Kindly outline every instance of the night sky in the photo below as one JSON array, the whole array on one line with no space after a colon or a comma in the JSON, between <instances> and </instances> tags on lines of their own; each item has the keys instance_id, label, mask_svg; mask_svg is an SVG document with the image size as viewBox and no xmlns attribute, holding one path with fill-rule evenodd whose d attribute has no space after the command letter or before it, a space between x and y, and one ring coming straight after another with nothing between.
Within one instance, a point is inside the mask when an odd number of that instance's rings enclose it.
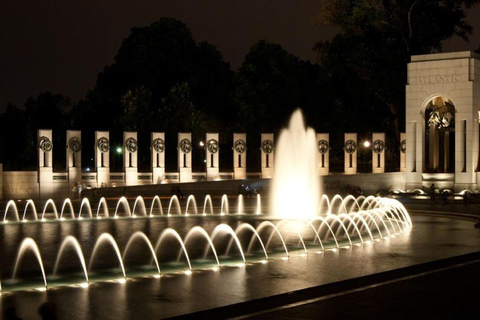
<instances>
[{"instance_id":1,"label":"night sky","mask_svg":"<svg viewBox=\"0 0 480 320\"><path fill-rule=\"evenodd\" d=\"M129 35L131 27L148 25L162 17L174 17L186 23L197 42L205 40L215 45L223 53L225 60L230 62L233 69L237 69L252 44L263 39L280 44L288 51L303 59L315 61L315 55L312 48L316 41L331 38L335 31L331 28L314 26L311 21L318 12L322 1L316 0L289 1L255 0L228 1L222 0L194 0L172 1L150 0L129 1L123 0L81 0L20 0L3 2L0 11L0 112L5 110L8 101L21 107L28 96L35 96L44 91L64 94L76 102L90 89L94 86L98 72L111 63L123 40ZM468 19L475 29L469 44L459 39L451 40L444 45L444 51L477 49L480 43L480 8L476 8L470 12Z\"/></svg>"}]
</instances>

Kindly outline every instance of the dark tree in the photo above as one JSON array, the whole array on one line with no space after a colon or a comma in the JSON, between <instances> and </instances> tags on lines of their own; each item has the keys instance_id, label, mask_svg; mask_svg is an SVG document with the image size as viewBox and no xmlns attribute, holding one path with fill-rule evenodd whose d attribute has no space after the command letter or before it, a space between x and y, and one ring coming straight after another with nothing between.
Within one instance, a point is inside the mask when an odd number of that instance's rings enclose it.
<instances>
[{"instance_id":1,"label":"dark tree","mask_svg":"<svg viewBox=\"0 0 480 320\"><path fill-rule=\"evenodd\" d=\"M132 28L131 33L123 42L115 58L115 63L107 67L99 74L95 88L87 96L87 100L79 107L86 109L77 113L85 115L86 121L95 121L95 127L111 130L116 126L115 119L125 117L122 97L138 88L143 88L151 93L150 109L153 114L161 110L163 99L169 94L172 88L183 83L189 83L192 101L200 111L212 116L217 114L228 115L228 112L223 112L231 103L231 85L233 75L228 64L224 61L222 56L214 46L207 43L196 44L188 27L180 21L170 18L163 18L149 26L140 28ZM151 120L138 118L137 125L141 127L149 127L140 122Z\"/></svg>"},{"instance_id":2,"label":"dark tree","mask_svg":"<svg viewBox=\"0 0 480 320\"><path fill-rule=\"evenodd\" d=\"M98 76L95 88L89 92L85 100L78 104L72 112L73 126L87 131L110 130L113 137L121 136L121 131L128 130L138 131L139 139L139 164L145 168L148 166L149 136L151 131L166 131L170 142L176 141L175 133L185 129L179 129L187 124L202 122L197 128L209 128L207 130L225 132L234 117L232 106L233 74L228 63L224 61L220 52L212 45L205 42L198 44L194 41L191 32L185 24L172 18L163 18L147 27L133 27L131 33L123 42L115 58L115 63L107 67ZM178 103L184 93L189 103ZM190 112L191 106L195 106L194 113ZM169 121L172 115L176 118ZM182 110L172 110L178 107ZM174 127L174 123L181 127Z\"/></svg>"},{"instance_id":3,"label":"dark tree","mask_svg":"<svg viewBox=\"0 0 480 320\"><path fill-rule=\"evenodd\" d=\"M0 147L2 151L2 156L1 160L4 165L4 170L19 170L35 166L35 161L33 164L26 161L25 153L26 153L28 143L27 136L27 131L25 130L26 118L25 111L13 105L9 104L4 114L1 115L0 120Z\"/></svg>"},{"instance_id":4,"label":"dark tree","mask_svg":"<svg viewBox=\"0 0 480 320\"><path fill-rule=\"evenodd\" d=\"M314 108L318 107L320 83L319 70L318 66L301 60L283 49L280 45L261 41L251 48L237 74L235 96L239 109L240 126L248 131L263 132L275 132L285 125L291 114L297 108L302 108L307 114Z\"/></svg>"},{"instance_id":5,"label":"dark tree","mask_svg":"<svg viewBox=\"0 0 480 320\"><path fill-rule=\"evenodd\" d=\"M35 98L30 97L25 104L26 126L27 140L29 143L26 150L26 160L37 159L37 129L53 129L53 144L55 149L53 161L54 169L64 171L65 167L66 156L65 152L66 138L65 133L66 129L65 122L65 110L71 106L70 99L60 94L53 94L49 92L45 92L40 94Z\"/></svg>"},{"instance_id":6,"label":"dark tree","mask_svg":"<svg viewBox=\"0 0 480 320\"><path fill-rule=\"evenodd\" d=\"M367 0L353 1L339 0L325 2L318 19L319 23L329 24L338 27L340 31L331 41L323 41L316 44L323 72L331 83L331 100L337 111L337 117L345 119L342 123L347 127L358 130L381 130L387 132L389 141L395 142L389 149L397 152L399 133L404 130L406 69L411 55L430 53L441 50L441 42L456 35L466 39L473 29L465 21L467 9L477 4L480 0L466 0L462 1L448 0L409 0L405 1Z\"/></svg>"},{"instance_id":7,"label":"dark tree","mask_svg":"<svg viewBox=\"0 0 480 320\"><path fill-rule=\"evenodd\" d=\"M1 147L4 151L2 155L2 160L5 165L5 169L10 170L33 169L37 167L37 150L38 146L37 135L37 130L42 129L53 129L53 144L56 151L54 155L54 169L59 170L65 170L64 164L65 162L65 129L66 131L65 111L70 105L70 100L62 95L45 92L40 94L35 98L31 97L27 99L23 109L18 108L12 105L8 106L6 111L1 117Z\"/></svg>"},{"instance_id":8,"label":"dark tree","mask_svg":"<svg viewBox=\"0 0 480 320\"><path fill-rule=\"evenodd\" d=\"M234 83L233 85L234 72L230 70L230 65L223 60L222 54L218 51L216 47L206 42L200 42L194 58L194 74L189 84L192 100L195 106L205 114L208 128L210 130L221 129L225 131L235 119L237 111L233 106L233 101Z\"/></svg>"},{"instance_id":9,"label":"dark tree","mask_svg":"<svg viewBox=\"0 0 480 320\"><path fill-rule=\"evenodd\" d=\"M175 155L177 144L177 134L180 132L191 132L193 141L204 139L205 129L205 115L195 107L191 99L189 85L185 83L173 87L170 91L169 95L162 100L162 107L157 114L156 128L162 128L166 133L167 141L171 141L166 146L168 154ZM199 162L201 158L197 155L193 158L195 169L199 170L203 164ZM171 157L167 159L167 166L173 169L175 168L176 158Z\"/></svg>"},{"instance_id":10,"label":"dark tree","mask_svg":"<svg viewBox=\"0 0 480 320\"><path fill-rule=\"evenodd\" d=\"M239 130L246 131L248 135L250 149L253 154L250 159L259 158L258 147L261 132L278 132L287 122L292 112L297 108L301 108L305 110L307 121L313 126L317 123L313 117L320 107L320 87L319 67L308 62L302 61L297 57L287 52L280 45L261 41L252 46L244 61L238 71L236 78L235 100L239 110L238 125ZM253 163L254 168L259 163Z\"/></svg>"}]
</instances>

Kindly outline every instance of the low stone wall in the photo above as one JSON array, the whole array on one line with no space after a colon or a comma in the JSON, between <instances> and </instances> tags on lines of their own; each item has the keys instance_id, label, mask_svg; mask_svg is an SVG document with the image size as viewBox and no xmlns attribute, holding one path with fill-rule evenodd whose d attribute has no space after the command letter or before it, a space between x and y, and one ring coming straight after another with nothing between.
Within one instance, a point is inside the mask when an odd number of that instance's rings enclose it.
<instances>
[{"instance_id":1,"label":"low stone wall","mask_svg":"<svg viewBox=\"0 0 480 320\"><path fill-rule=\"evenodd\" d=\"M16 199L39 198L39 189L38 176L37 171L7 171L3 173L3 199Z\"/></svg>"},{"instance_id":2,"label":"low stone wall","mask_svg":"<svg viewBox=\"0 0 480 320\"><path fill-rule=\"evenodd\" d=\"M387 191L391 189L405 189L405 173L401 172L392 172L390 173L383 173L379 174L369 173L359 173L354 175L336 174L331 174L331 175L322 177L324 187L326 190L329 186L338 184L345 187L347 185L359 187L365 195L374 195L380 191Z\"/></svg>"},{"instance_id":3,"label":"low stone wall","mask_svg":"<svg viewBox=\"0 0 480 320\"><path fill-rule=\"evenodd\" d=\"M46 199L51 198L56 199L69 197L73 196L72 188L68 186L68 181L64 180L55 180L47 184L40 190L37 171L7 171L2 173L2 186L3 190L2 194L4 200L16 199Z\"/></svg>"},{"instance_id":4,"label":"low stone wall","mask_svg":"<svg viewBox=\"0 0 480 320\"><path fill-rule=\"evenodd\" d=\"M89 189L82 191L82 197L86 197L92 200L97 200L102 197L109 198L118 198L122 196L129 198L134 198L140 195L144 197L154 197L155 195L167 197L173 195L172 191L174 187L179 187L185 198L191 194L201 198L208 194L214 197L218 197L224 194L231 195L235 195L239 193L239 189L242 185L248 185L252 191L256 188L262 188L262 194L268 195L270 179L248 179L242 180L208 181L204 182L186 183L164 184L106 188ZM405 189L405 173L393 173L375 174L369 173L352 175L338 174L332 174L328 176L323 176L322 181L325 191L331 186L337 186L345 191L348 185L360 188L365 195L374 195L379 191L389 190L395 188Z\"/></svg>"},{"instance_id":5,"label":"low stone wall","mask_svg":"<svg viewBox=\"0 0 480 320\"><path fill-rule=\"evenodd\" d=\"M86 189L82 191L82 195L93 200L101 197L112 198L118 198L122 196L133 197L140 195L145 197L162 196L171 196L173 187L179 187L185 197L192 194L198 197L204 197L207 193L214 197L225 195L237 195L242 184L249 186L252 192L256 188L262 187L262 193L267 197L270 183L270 179L247 179L240 180L206 181L190 183L153 184L133 186L119 186L115 187ZM37 171L8 171L1 174L4 200L15 199L44 199L53 198L57 199L69 197L73 198L78 197L66 180L55 180L44 187L40 194ZM383 174L361 173L353 175L348 175L336 173L321 177L324 191L330 194L346 192L348 185L360 188L365 195L375 194L379 191L395 188L405 189L405 174L400 172Z\"/></svg>"},{"instance_id":6,"label":"low stone wall","mask_svg":"<svg viewBox=\"0 0 480 320\"><path fill-rule=\"evenodd\" d=\"M269 179L247 179L245 180L236 180L210 181L187 183L179 183L163 184L107 188L87 189L82 191L82 197L86 197L92 200L97 200L102 197L109 198L118 198L122 196L129 198L134 198L140 195L143 197L153 197L156 195L163 197L174 195L174 187L180 188L181 193L186 197L192 194L198 197L203 197L208 194L214 197L218 197L224 194L231 195L237 195L242 184L248 186L253 189L262 187L263 191L267 192L269 183Z\"/></svg>"}]
</instances>

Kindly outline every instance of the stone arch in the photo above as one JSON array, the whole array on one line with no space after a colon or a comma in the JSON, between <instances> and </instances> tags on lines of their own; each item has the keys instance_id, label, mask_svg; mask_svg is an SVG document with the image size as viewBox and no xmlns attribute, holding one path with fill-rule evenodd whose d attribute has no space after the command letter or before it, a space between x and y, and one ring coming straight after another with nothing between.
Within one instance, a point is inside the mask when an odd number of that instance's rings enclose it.
<instances>
[{"instance_id":1,"label":"stone arch","mask_svg":"<svg viewBox=\"0 0 480 320\"><path fill-rule=\"evenodd\" d=\"M448 173L455 172L455 120L456 110L455 105L451 98L447 95L441 93L432 95L426 99L422 105L421 113L423 117L424 149L424 155L423 172L440 173Z\"/></svg>"},{"instance_id":2,"label":"stone arch","mask_svg":"<svg viewBox=\"0 0 480 320\"><path fill-rule=\"evenodd\" d=\"M451 102L451 103L455 108L455 113L457 113L457 109L455 100L449 95L441 92L437 92L428 96L428 97L424 99L423 103L421 105L420 112L422 115L422 117L425 117L425 112L428 105L430 101L437 97L442 97L445 99L446 99ZM479 107L480 109L480 104Z\"/></svg>"}]
</instances>

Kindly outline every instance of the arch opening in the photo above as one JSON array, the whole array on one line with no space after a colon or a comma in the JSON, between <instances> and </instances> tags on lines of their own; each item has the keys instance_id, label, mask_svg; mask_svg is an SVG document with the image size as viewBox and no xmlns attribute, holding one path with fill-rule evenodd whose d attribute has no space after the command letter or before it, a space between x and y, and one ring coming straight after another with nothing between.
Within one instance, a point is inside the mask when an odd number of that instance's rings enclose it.
<instances>
[{"instance_id":1,"label":"arch opening","mask_svg":"<svg viewBox=\"0 0 480 320\"><path fill-rule=\"evenodd\" d=\"M436 96L428 101L424 112L425 130L425 152L423 172L430 173L451 173L455 172L455 107L451 100L443 96Z\"/></svg>"}]
</instances>

